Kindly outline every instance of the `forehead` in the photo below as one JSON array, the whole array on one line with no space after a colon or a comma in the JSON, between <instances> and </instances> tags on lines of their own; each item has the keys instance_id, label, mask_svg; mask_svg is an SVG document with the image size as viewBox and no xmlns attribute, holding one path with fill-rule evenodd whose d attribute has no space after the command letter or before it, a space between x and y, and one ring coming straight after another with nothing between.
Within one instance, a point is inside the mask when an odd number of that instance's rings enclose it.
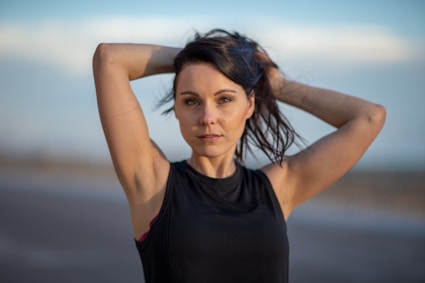
<instances>
[{"instance_id":1,"label":"forehead","mask_svg":"<svg viewBox=\"0 0 425 283\"><path fill-rule=\"evenodd\" d=\"M234 82L228 78L211 63L189 63L184 66L176 78L176 92L191 90L189 91L195 91L219 89L224 87L229 88L233 88L236 90L242 90L242 87Z\"/></svg>"},{"instance_id":2,"label":"forehead","mask_svg":"<svg viewBox=\"0 0 425 283\"><path fill-rule=\"evenodd\" d=\"M223 76L224 77L225 77L218 69L216 66L211 63L206 63L203 62L199 63L188 63L184 65L177 78L178 81L189 81L189 82L195 79L199 79L204 78L206 79L210 77L218 78Z\"/></svg>"}]
</instances>

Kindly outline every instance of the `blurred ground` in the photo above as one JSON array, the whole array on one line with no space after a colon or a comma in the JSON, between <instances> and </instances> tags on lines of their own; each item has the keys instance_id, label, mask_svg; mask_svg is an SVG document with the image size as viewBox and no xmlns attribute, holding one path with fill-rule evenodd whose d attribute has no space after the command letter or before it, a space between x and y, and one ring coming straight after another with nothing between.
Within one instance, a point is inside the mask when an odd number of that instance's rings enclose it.
<instances>
[{"instance_id":1,"label":"blurred ground","mask_svg":"<svg viewBox=\"0 0 425 283\"><path fill-rule=\"evenodd\" d=\"M132 237L129 215L126 202L113 172L112 168L83 164L7 162L0 162L0 282L143 282L141 266ZM352 172L319 196L298 208L288 221L291 252L290 259L290 282L425 282L425 198L425 172Z\"/></svg>"}]
</instances>

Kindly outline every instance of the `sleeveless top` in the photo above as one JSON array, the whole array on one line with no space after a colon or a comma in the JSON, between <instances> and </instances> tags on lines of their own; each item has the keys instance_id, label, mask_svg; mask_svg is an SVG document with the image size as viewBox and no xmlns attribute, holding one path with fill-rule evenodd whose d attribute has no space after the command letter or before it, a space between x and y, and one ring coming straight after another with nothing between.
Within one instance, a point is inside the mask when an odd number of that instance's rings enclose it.
<instances>
[{"instance_id":1,"label":"sleeveless top","mask_svg":"<svg viewBox=\"0 0 425 283\"><path fill-rule=\"evenodd\" d=\"M199 173L184 161L171 164L162 207L146 238L142 242L135 241L142 262L146 283L165 283L169 282L188 283L234 283L241 282L276 283L288 282L288 264L289 248L286 225L281 209L268 178L262 171L248 169L238 164L235 172L232 176L220 179L210 178Z\"/></svg>"}]
</instances>

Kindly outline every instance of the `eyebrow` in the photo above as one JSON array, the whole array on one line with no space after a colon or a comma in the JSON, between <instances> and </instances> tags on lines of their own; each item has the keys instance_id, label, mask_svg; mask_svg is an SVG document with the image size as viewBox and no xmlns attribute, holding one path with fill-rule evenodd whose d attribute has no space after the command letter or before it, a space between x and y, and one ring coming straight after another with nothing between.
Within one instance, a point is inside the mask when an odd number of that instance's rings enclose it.
<instances>
[{"instance_id":1,"label":"eyebrow","mask_svg":"<svg viewBox=\"0 0 425 283\"><path fill-rule=\"evenodd\" d=\"M237 93L236 90L230 89L221 89L214 93L214 96L220 95L220 94L229 92L233 93ZM191 91L187 90L189 91L183 91L178 94L181 95L192 95L199 96L199 94L195 92Z\"/></svg>"}]
</instances>

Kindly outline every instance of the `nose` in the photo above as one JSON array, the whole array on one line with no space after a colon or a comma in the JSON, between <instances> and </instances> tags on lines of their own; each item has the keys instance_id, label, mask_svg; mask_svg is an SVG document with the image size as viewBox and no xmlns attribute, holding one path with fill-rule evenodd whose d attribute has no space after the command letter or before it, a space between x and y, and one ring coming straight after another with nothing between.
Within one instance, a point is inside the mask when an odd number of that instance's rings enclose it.
<instances>
[{"instance_id":1,"label":"nose","mask_svg":"<svg viewBox=\"0 0 425 283\"><path fill-rule=\"evenodd\" d=\"M216 123L217 117L216 109L211 105L207 104L205 104L201 111L200 122L200 124L205 126L207 125L211 125Z\"/></svg>"}]
</instances>

